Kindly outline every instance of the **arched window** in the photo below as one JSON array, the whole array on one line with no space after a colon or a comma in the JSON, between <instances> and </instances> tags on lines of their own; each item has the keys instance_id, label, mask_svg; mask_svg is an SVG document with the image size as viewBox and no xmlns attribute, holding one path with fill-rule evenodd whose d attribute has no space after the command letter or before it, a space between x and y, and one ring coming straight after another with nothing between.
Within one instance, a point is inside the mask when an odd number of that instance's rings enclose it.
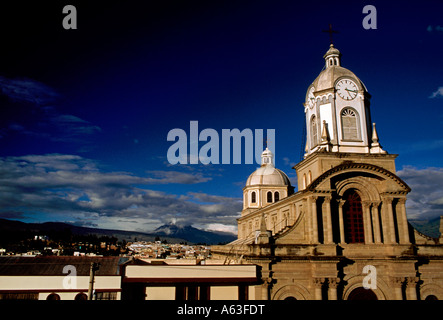
<instances>
[{"instance_id":1,"label":"arched window","mask_svg":"<svg viewBox=\"0 0 443 320\"><path fill-rule=\"evenodd\" d=\"M303 174L302 183L302 188L305 189L306 187L306 174Z\"/></svg>"},{"instance_id":2,"label":"arched window","mask_svg":"<svg viewBox=\"0 0 443 320\"><path fill-rule=\"evenodd\" d=\"M279 201L279 193L277 190L274 194L274 200L275 202Z\"/></svg>"},{"instance_id":3,"label":"arched window","mask_svg":"<svg viewBox=\"0 0 443 320\"><path fill-rule=\"evenodd\" d=\"M251 203L256 203L256 193L254 190L251 194Z\"/></svg>"},{"instance_id":4,"label":"arched window","mask_svg":"<svg viewBox=\"0 0 443 320\"><path fill-rule=\"evenodd\" d=\"M341 115L341 122L342 126L343 140L358 140L360 139L359 135L358 124L358 113L354 110L350 108L346 108L342 110Z\"/></svg>"},{"instance_id":5,"label":"arched window","mask_svg":"<svg viewBox=\"0 0 443 320\"><path fill-rule=\"evenodd\" d=\"M343 211L345 223L345 239L347 243L364 243L364 230L363 219L362 204L361 199L358 193L354 190L349 190L351 191L345 193L344 198L346 202L343 207Z\"/></svg>"},{"instance_id":6,"label":"arched window","mask_svg":"<svg viewBox=\"0 0 443 320\"><path fill-rule=\"evenodd\" d=\"M269 191L267 193L267 201L268 203L272 203L272 193L273 192Z\"/></svg>"},{"instance_id":7,"label":"arched window","mask_svg":"<svg viewBox=\"0 0 443 320\"><path fill-rule=\"evenodd\" d=\"M316 117L314 114L311 119L311 148L312 148L318 145L318 140L317 123Z\"/></svg>"},{"instance_id":8,"label":"arched window","mask_svg":"<svg viewBox=\"0 0 443 320\"><path fill-rule=\"evenodd\" d=\"M308 172L307 182L308 186L312 181L312 175L311 171Z\"/></svg>"}]
</instances>

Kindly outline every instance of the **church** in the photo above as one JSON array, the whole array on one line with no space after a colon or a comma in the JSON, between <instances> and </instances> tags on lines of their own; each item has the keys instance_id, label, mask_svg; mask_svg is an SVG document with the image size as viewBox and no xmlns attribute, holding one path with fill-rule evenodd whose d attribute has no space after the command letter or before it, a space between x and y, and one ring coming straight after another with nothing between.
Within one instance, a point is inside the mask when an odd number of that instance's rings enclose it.
<instances>
[{"instance_id":1,"label":"church","mask_svg":"<svg viewBox=\"0 0 443 320\"><path fill-rule=\"evenodd\" d=\"M260 267L260 282L255 288L255 298L266 300L443 300L443 218L440 224L440 238L431 238L414 229L407 219L405 204L410 187L396 175L395 160L397 155L389 153L381 146L375 124L371 118L370 103L371 96L364 84L353 72L342 66L341 52L331 44L324 56L325 67L307 89L304 106L306 121L306 142L304 159L292 168L296 170L298 189L296 193L287 175L275 167L273 154L267 147L262 154L261 167L250 175L243 190L243 209L238 220L238 239L227 245L211 247L213 255L224 260L226 264L253 264Z\"/></svg>"}]
</instances>

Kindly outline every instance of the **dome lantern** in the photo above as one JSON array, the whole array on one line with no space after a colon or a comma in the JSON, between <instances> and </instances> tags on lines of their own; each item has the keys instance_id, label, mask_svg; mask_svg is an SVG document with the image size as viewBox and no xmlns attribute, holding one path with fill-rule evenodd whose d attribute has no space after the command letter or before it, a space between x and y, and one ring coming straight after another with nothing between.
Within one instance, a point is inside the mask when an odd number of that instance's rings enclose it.
<instances>
[{"instance_id":1,"label":"dome lantern","mask_svg":"<svg viewBox=\"0 0 443 320\"><path fill-rule=\"evenodd\" d=\"M261 166L274 166L274 156L272 152L266 146L266 149L262 152L261 159Z\"/></svg>"}]
</instances>

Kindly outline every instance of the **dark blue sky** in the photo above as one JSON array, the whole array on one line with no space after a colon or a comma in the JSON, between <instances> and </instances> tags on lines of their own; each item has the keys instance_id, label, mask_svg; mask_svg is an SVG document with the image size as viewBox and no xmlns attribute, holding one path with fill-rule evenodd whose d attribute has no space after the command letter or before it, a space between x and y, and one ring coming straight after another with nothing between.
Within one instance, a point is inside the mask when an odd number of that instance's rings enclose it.
<instances>
[{"instance_id":1,"label":"dark blue sky","mask_svg":"<svg viewBox=\"0 0 443 320\"><path fill-rule=\"evenodd\" d=\"M1 183L0 216L29 221L59 220L102 227L148 230L172 220L212 229L235 230L244 182L257 165L168 165L166 154L172 143L165 140L170 129L180 128L189 133L190 120L198 120L200 129L213 128L221 135L222 129L276 129L276 163L295 183L295 173L290 167L300 159L304 118L303 103L307 88L320 72L324 64L323 56L329 45L328 34L321 32L331 24L340 33L334 36L334 44L342 52L342 65L355 73L365 84L372 96L371 103L372 120L376 122L381 144L387 152L398 154L397 171L413 189L408 205L410 217L432 217L443 214L443 195L441 179L432 184L429 179L442 176L443 164L443 78L443 3L439 1L404 2L388 1L234 1L112 1L81 1L40 3L19 1L13 5L0 5L2 44L0 52L0 131ZM65 4L75 5L78 16L78 30L64 30L62 9ZM377 30L364 30L362 8L369 3L377 8Z\"/></svg>"}]
</instances>

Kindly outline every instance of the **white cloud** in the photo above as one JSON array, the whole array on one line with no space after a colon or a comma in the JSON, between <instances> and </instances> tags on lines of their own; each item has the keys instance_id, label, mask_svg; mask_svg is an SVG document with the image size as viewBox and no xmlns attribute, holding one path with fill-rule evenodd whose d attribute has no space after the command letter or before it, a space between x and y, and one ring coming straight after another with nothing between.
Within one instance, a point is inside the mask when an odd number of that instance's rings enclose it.
<instances>
[{"instance_id":1,"label":"white cloud","mask_svg":"<svg viewBox=\"0 0 443 320\"><path fill-rule=\"evenodd\" d=\"M428 97L432 99L438 97L443 97L443 86L441 87L440 87L434 92Z\"/></svg>"},{"instance_id":2,"label":"white cloud","mask_svg":"<svg viewBox=\"0 0 443 320\"><path fill-rule=\"evenodd\" d=\"M217 231L230 233L237 234L237 227L232 225L226 225L218 223L212 223L207 226L207 230L210 231Z\"/></svg>"},{"instance_id":3,"label":"white cloud","mask_svg":"<svg viewBox=\"0 0 443 320\"><path fill-rule=\"evenodd\" d=\"M406 207L408 217L416 219L432 219L443 215L443 168L433 167L422 169L418 169L411 166L406 166L396 173L410 186L412 190L407 197Z\"/></svg>"},{"instance_id":4,"label":"white cloud","mask_svg":"<svg viewBox=\"0 0 443 320\"><path fill-rule=\"evenodd\" d=\"M138 230L150 231L162 224L167 223L175 219L182 224L195 225L206 227L215 221L229 229L236 225L236 221L242 208L241 199L217 196L203 193L190 193L186 195L177 195L145 188L146 185L179 183L184 184L202 183L212 179L200 173L186 173L175 171L149 171L147 176L139 176L126 172L103 172L95 161L74 155L48 154L0 158L0 216L13 214L18 216L22 213L28 216L35 212L40 212L53 217L58 216L58 221L74 221L78 224L84 223L101 227L120 229L130 229L137 226ZM139 220L139 225L133 222Z\"/></svg>"}]
</instances>

